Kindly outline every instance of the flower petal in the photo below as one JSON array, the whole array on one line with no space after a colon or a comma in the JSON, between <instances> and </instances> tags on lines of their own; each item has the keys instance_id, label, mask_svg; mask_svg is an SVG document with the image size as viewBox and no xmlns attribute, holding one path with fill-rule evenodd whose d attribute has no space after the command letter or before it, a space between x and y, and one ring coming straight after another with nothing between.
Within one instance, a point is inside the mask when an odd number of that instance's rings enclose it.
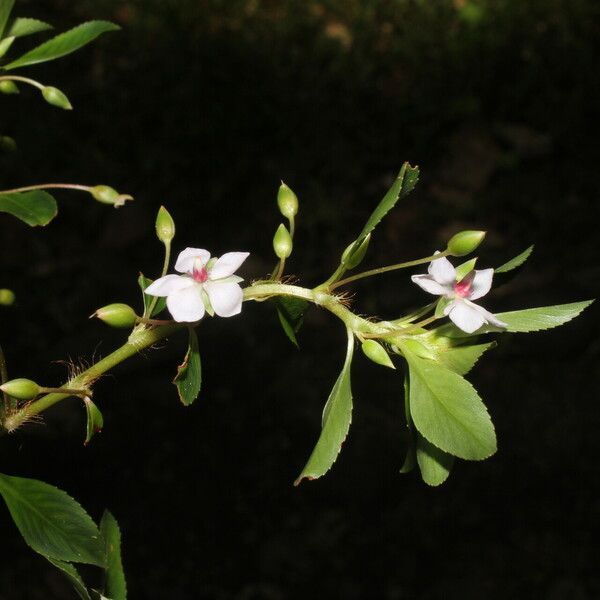
<instances>
[{"instance_id":1,"label":"flower petal","mask_svg":"<svg viewBox=\"0 0 600 600\"><path fill-rule=\"evenodd\" d=\"M471 291L468 297L471 300L475 300L487 294L491 288L494 270L492 267L484 270L476 270L471 286Z\"/></svg>"},{"instance_id":2,"label":"flower petal","mask_svg":"<svg viewBox=\"0 0 600 600\"><path fill-rule=\"evenodd\" d=\"M444 295L452 293L452 289L449 285L447 286L441 284L437 281L430 275L412 275L411 280L424 290L431 294L438 295Z\"/></svg>"},{"instance_id":3,"label":"flower petal","mask_svg":"<svg viewBox=\"0 0 600 600\"><path fill-rule=\"evenodd\" d=\"M175 270L182 273L191 272L196 258L200 258L204 266L208 262L211 256L208 250L196 248L185 248L178 256L175 266Z\"/></svg>"},{"instance_id":4,"label":"flower petal","mask_svg":"<svg viewBox=\"0 0 600 600\"><path fill-rule=\"evenodd\" d=\"M480 313L484 318L486 322L494 326L501 328L505 328L507 325L499 319L492 313L488 311L484 308L467 300L464 300L465 303L472 307Z\"/></svg>"},{"instance_id":5,"label":"flower petal","mask_svg":"<svg viewBox=\"0 0 600 600\"><path fill-rule=\"evenodd\" d=\"M205 313L205 307L201 296L202 286L196 284L186 288L175 291L167 296L167 307L176 322L192 322L197 321L203 317Z\"/></svg>"},{"instance_id":6,"label":"flower petal","mask_svg":"<svg viewBox=\"0 0 600 600\"><path fill-rule=\"evenodd\" d=\"M221 256L212 267L209 272L209 280L215 280L231 276L241 265L250 254L247 252L230 252Z\"/></svg>"},{"instance_id":7,"label":"flower petal","mask_svg":"<svg viewBox=\"0 0 600 600\"><path fill-rule=\"evenodd\" d=\"M467 333L472 333L478 329L484 324L485 320L484 316L479 309L482 307L463 301L456 300L448 314L451 320L463 331Z\"/></svg>"},{"instance_id":8,"label":"flower petal","mask_svg":"<svg viewBox=\"0 0 600 600\"><path fill-rule=\"evenodd\" d=\"M144 291L145 294L162 297L167 296L176 291L184 289L194 284L194 281L189 277L181 275L170 274L156 280L147 287Z\"/></svg>"},{"instance_id":9,"label":"flower petal","mask_svg":"<svg viewBox=\"0 0 600 600\"><path fill-rule=\"evenodd\" d=\"M442 257L431 262L428 268L428 272L433 278L437 282L443 285L446 285L454 283L456 279L456 270L446 257ZM434 253L438 254L439 252Z\"/></svg>"},{"instance_id":10,"label":"flower petal","mask_svg":"<svg viewBox=\"0 0 600 600\"><path fill-rule=\"evenodd\" d=\"M236 283L225 283L217 281L209 281L204 284L204 288L209 297L212 306L216 314L222 317L230 317L240 313L241 311L243 296L242 288Z\"/></svg>"}]
</instances>

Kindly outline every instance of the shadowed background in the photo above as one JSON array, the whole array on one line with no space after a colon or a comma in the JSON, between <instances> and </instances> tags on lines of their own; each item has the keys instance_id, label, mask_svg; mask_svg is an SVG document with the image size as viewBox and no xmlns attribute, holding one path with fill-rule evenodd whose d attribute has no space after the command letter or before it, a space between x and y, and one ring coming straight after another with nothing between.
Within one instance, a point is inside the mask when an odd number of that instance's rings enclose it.
<instances>
[{"instance_id":1,"label":"shadowed background","mask_svg":"<svg viewBox=\"0 0 600 600\"><path fill-rule=\"evenodd\" d=\"M164 203L178 223L174 252L189 246L252 252L241 273L247 280L262 277L273 268L271 237L280 220L274 199L281 178L297 192L300 202L297 242L288 270L309 286L325 280L405 160L421 165L420 185L378 228L364 266L368 268L430 254L460 229L488 229L479 264L495 267L535 242L537 250L517 278L490 294L485 307L499 311L586 299L598 295L597 192L598 145L594 130L600 93L597 65L600 6L592 0L415 1L191 1L18 1L14 14L49 20L61 31L90 18L112 19L123 27L78 54L27 70L29 75L66 91L76 110L69 114L44 104L33 89L0 100L0 133L17 138L18 151L0 154L0 184L5 188L45 181L107 183L137 199L117 212L76 194L59 194L60 216L44 230L34 230L1 215L2 286L14 288L18 302L0 313L2 336L11 374L57 385L64 379L69 358L76 364L107 354L123 340L123 333L86 319L97 307L120 300L139 307L138 270L153 278L161 270L161 246L154 238L154 216ZM506 336L469 376L490 408L499 436L499 453L485 463L458 462L448 482L436 490L399 471L405 450L401 377L356 357L353 373L355 408L351 433L336 464L324 479L292 487L317 438L322 407L343 361L345 334L339 323L320 311L309 312L297 352L281 332L272 306L248 303L240 317L203 323L199 331L204 375L202 395L191 408L181 407L171 380L186 348L183 336L127 362L97 384L94 397L105 416L105 430L84 448L84 408L73 398L48 412L44 422L0 439L0 471L38 478L67 490L96 517L108 506L122 525L130 598L220 599L371 598L597 598L600 592L592 532L598 521L597 466L599 416L593 387L598 373L598 308L555 332ZM73 595L58 573L28 550L4 512L1 531L0 599L68 599ZM355 310L388 319L427 300L403 271L356 285Z\"/></svg>"}]
</instances>

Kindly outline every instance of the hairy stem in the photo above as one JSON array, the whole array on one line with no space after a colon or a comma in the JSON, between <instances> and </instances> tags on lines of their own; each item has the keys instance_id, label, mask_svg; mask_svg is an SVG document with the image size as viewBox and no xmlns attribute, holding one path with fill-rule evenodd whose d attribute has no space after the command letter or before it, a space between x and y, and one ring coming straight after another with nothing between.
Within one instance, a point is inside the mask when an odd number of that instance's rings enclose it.
<instances>
[{"instance_id":1,"label":"hairy stem","mask_svg":"<svg viewBox=\"0 0 600 600\"><path fill-rule=\"evenodd\" d=\"M0 194L4 194L19 193L37 190L50 189L69 189L90 192L91 188L92 187L78 184L56 183L46 183L5 190L0 190Z\"/></svg>"}]
</instances>

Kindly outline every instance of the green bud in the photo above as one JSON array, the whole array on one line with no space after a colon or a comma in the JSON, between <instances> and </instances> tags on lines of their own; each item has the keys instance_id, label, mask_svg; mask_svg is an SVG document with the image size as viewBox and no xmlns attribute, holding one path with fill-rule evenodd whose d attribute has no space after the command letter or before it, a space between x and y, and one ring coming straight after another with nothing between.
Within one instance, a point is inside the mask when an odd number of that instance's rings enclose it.
<instances>
[{"instance_id":1,"label":"green bud","mask_svg":"<svg viewBox=\"0 0 600 600\"><path fill-rule=\"evenodd\" d=\"M137 316L132 307L122 303L113 303L98 309L90 318L96 317L113 327L120 328L128 328L133 326L136 322Z\"/></svg>"},{"instance_id":2,"label":"green bud","mask_svg":"<svg viewBox=\"0 0 600 600\"><path fill-rule=\"evenodd\" d=\"M280 224L273 238L273 246L276 256L281 259L285 259L291 255L293 244L291 236L284 224Z\"/></svg>"},{"instance_id":3,"label":"green bud","mask_svg":"<svg viewBox=\"0 0 600 600\"><path fill-rule=\"evenodd\" d=\"M10 396L22 400L31 400L40 394L41 390L40 386L38 384L31 380L23 378L17 378L9 381L0 386L0 390L1 390Z\"/></svg>"},{"instance_id":4,"label":"green bud","mask_svg":"<svg viewBox=\"0 0 600 600\"><path fill-rule=\"evenodd\" d=\"M133 200L133 196L118 193L117 191L110 187L105 185L97 185L89 190L94 199L102 203L112 205L116 208L124 205L127 200Z\"/></svg>"},{"instance_id":5,"label":"green bud","mask_svg":"<svg viewBox=\"0 0 600 600\"><path fill-rule=\"evenodd\" d=\"M371 239L371 235L370 232L352 252L352 250L356 242L352 242L345 250L342 256L342 264L348 269L353 269L361 263L365 256Z\"/></svg>"},{"instance_id":6,"label":"green bud","mask_svg":"<svg viewBox=\"0 0 600 600\"><path fill-rule=\"evenodd\" d=\"M46 86L42 88L42 94L45 100L50 104L66 110L72 110L72 106L69 100L65 94L60 90L54 87L50 86Z\"/></svg>"},{"instance_id":7,"label":"green bud","mask_svg":"<svg viewBox=\"0 0 600 600\"><path fill-rule=\"evenodd\" d=\"M395 367L389 355L383 346L375 340L369 339L362 343L362 350L366 357L372 361L380 365L394 369Z\"/></svg>"},{"instance_id":8,"label":"green bud","mask_svg":"<svg viewBox=\"0 0 600 600\"><path fill-rule=\"evenodd\" d=\"M11 80L0 81L0 93L7 94L20 94L19 90L16 84Z\"/></svg>"},{"instance_id":9,"label":"green bud","mask_svg":"<svg viewBox=\"0 0 600 600\"><path fill-rule=\"evenodd\" d=\"M464 256L474 251L480 244L483 240L486 234L485 231L466 230L456 234L448 241L447 248L448 252L453 256Z\"/></svg>"},{"instance_id":10,"label":"green bud","mask_svg":"<svg viewBox=\"0 0 600 600\"><path fill-rule=\"evenodd\" d=\"M165 207L161 206L158 212L155 224L157 236L159 240L165 244L169 244L175 236L175 224L171 216Z\"/></svg>"},{"instance_id":11,"label":"green bud","mask_svg":"<svg viewBox=\"0 0 600 600\"><path fill-rule=\"evenodd\" d=\"M282 215L291 220L298 213L298 200L296 195L285 183L281 182L277 196L277 201L279 209Z\"/></svg>"},{"instance_id":12,"label":"green bud","mask_svg":"<svg viewBox=\"0 0 600 600\"><path fill-rule=\"evenodd\" d=\"M9 289L0 289L0 305L8 306L13 304L15 300L15 295L13 291Z\"/></svg>"}]
</instances>

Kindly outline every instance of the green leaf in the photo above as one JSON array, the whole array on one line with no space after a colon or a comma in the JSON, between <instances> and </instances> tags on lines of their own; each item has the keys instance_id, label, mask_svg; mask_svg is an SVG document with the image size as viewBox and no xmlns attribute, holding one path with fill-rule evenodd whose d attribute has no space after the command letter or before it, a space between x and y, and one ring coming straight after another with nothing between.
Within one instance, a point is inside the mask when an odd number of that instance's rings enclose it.
<instances>
[{"instance_id":1,"label":"green leaf","mask_svg":"<svg viewBox=\"0 0 600 600\"><path fill-rule=\"evenodd\" d=\"M89 397L85 397L84 402L87 420L86 425L86 438L84 444L88 445L95 433L100 432L104 426L103 415Z\"/></svg>"},{"instance_id":2,"label":"green leaf","mask_svg":"<svg viewBox=\"0 0 600 600\"><path fill-rule=\"evenodd\" d=\"M417 433L416 458L423 481L430 486L439 486L448 478L455 459L454 456L442 451L421 435Z\"/></svg>"},{"instance_id":3,"label":"green leaf","mask_svg":"<svg viewBox=\"0 0 600 600\"><path fill-rule=\"evenodd\" d=\"M6 25L10 16L15 0L0 0L0 39L2 39Z\"/></svg>"},{"instance_id":4,"label":"green leaf","mask_svg":"<svg viewBox=\"0 0 600 600\"><path fill-rule=\"evenodd\" d=\"M17 18L13 23L8 33L8 35L16 38L30 35L52 29L53 26L45 22L36 19L28 18Z\"/></svg>"},{"instance_id":5,"label":"green leaf","mask_svg":"<svg viewBox=\"0 0 600 600\"><path fill-rule=\"evenodd\" d=\"M497 273L505 273L515 269L523 264L529 257L534 249L534 245L531 245L524 251L515 257L494 270L496 274Z\"/></svg>"},{"instance_id":6,"label":"green leaf","mask_svg":"<svg viewBox=\"0 0 600 600\"><path fill-rule=\"evenodd\" d=\"M469 345L450 347L440 351L437 355L438 361L449 369L460 375L465 375L472 369L484 352L491 348L496 346L496 342L484 343L486 344Z\"/></svg>"},{"instance_id":7,"label":"green leaf","mask_svg":"<svg viewBox=\"0 0 600 600\"><path fill-rule=\"evenodd\" d=\"M62 490L40 481L0 474L0 493L4 498L13 519L25 541L32 549L48 558L68 562L77 562L104 566L104 552L98 529L92 520L79 504Z\"/></svg>"},{"instance_id":8,"label":"green leaf","mask_svg":"<svg viewBox=\"0 0 600 600\"><path fill-rule=\"evenodd\" d=\"M142 292L143 303L144 309L143 313L145 316L152 302L155 297L145 294L144 291L153 281L152 279L145 277L141 272L138 277L138 284ZM158 297L157 302L152 312L152 314L147 316L151 318L163 311L166 307L166 297Z\"/></svg>"},{"instance_id":9,"label":"green leaf","mask_svg":"<svg viewBox=\"0 0 600 600\"><path fill-rule=\"evenodd\" d=\"M414 469L416 462L416 458L415 435L413 430L413 426L410 414L410 402L409 379L407 373L404 378L404 404L407 430L408 434L408 444L405 459L400 469L400 474L405 474L410 472Z\"/></svg>"},{"instance_id":10,"label":"green leaf","mask_svg":"<svg viewBox=\"0 0 600 600\"><path fill-rule=\"evenodd\" d=\"M51 558L46 556L45 558L54 566L63 572L69 580L77 593L82 600L91 600L89 593L81 577L75 567L71 563Z\"/></svg>"},{"instance_id":11,"label":"green leaf","mask_svg":"<svg viewBox=\"0 0 600 600\"><path fill-rule=\"evenodd\" d=\"M434 361L417 357L402 343L402 350L409 364L410 382L410 411L415 427L428 441L446 452L467 460L482 460L492 455L496 450L496 438L494 428L486 408L472 385L459 375Z\"/></svg>"},{"instance_id":12,"label":"green leaf","mask_svg":"<svg viewBox=\"0 0 600 600\"><path fill-rule=\"evenodd\" d=\"M201 388L201 362L199 353L197 336L194 329L189 328L189 346L183 362L177 369L177 373L173 381L177 388L180 400L186 406L191 405L197 397Z\"/></svg>"},{"instance_id":13,"label":"green leaf","mask_svg":"<svg viewBox=\"0 0 600 600\"><path fill-rule=\"evenodd\" d=\"M8 51L12 45L15 39L14 37L6 37L0 41L0 58L2 58Z\"/></svg>"},{"instance_id":14,"label":"green leaf","mask_svg":"<svg viewBox=\"0 0 600 600\"><path fill-rule=\"evenodd\" d=\"M118 523L114 517L109 511L105 511L100 524L100 530L105 546L106 557L105 580L105 585L104 592L113 600L126 600L127 596L127 590L125 576L122 564L121 553L121 535Z\"/></svg>"},{"instance_id":15,"label":"green leaf","mask_svg":"<svg viewBox=\"0 0 600 600\"><path fill-rule=\"evenodd\" d=\"M337 458L349 430L352 414L351 365L354 348L354 335L351 329L347 329L348 340L346 358L341 372L333 387L323 411L322 422L322 430L316 445L307 463L293 485L298 485L304 478L313 479L321 477L329 470Z\"/></svg>"},{"instance_id":16,"label":"green leaf","mask_svg":"<svg viewBox=\"0 0 600 600\"><path fill-rule=\"evenodd\" d=\"M295 346L299 347L296 336L296 334L300 329L303 323L304 315L310 304L309 302L298 298L288 297L280 297L275 300L276 308L281 325L286 335Z\"/></svg>"},{"instance_id":17,"label":"green leaf","mask_svg":"<svg viewBox=\"0 0 600 600\"><path fill-rule=\"evenodd\" d=\"M28 52L10 63L4 66L5 71L21 67L53 60L69 54L77 50L91 42L103 33L120 29L117 25L107 21L89 21L55 37Z\"/></svg>"},{"instance_id":18,"label":"green leaf","mask_svg":"<svg viewBox=\"0 0 600 600\"><path fill-rule=\"evenodd\" d=\"M33 191L21 193L0 193L0 212L8 213L18 218L31 226L45 226L55 217L58 211L56 201L51 195L44 191Z\"/></svg>"},{"instance_id":19,"label":"green leaf","mask_svg":"<svg viewBox=\"0 0 600 600\"><path fill-rule=\"evenodd\" d=\"M550 306L500 313L495 316L507 325L505 331L512 332L529 332L550 329L564 324L575 318L595 300L588 300L586 301ZM499 329L487 326L486 330L497 331Z\"/></svg>"},{"instance_id":20,"label":"green leaf","mask_svg":"<svg viewBox=\"0 0 600 600\"><path fill-rule=\"evenodd\" d=\"M477 257L476 257L464 262L455 268L456 274L456 280L458 281L465 277L469 273L476 267Z\"/></svg>"}]
</instances>

